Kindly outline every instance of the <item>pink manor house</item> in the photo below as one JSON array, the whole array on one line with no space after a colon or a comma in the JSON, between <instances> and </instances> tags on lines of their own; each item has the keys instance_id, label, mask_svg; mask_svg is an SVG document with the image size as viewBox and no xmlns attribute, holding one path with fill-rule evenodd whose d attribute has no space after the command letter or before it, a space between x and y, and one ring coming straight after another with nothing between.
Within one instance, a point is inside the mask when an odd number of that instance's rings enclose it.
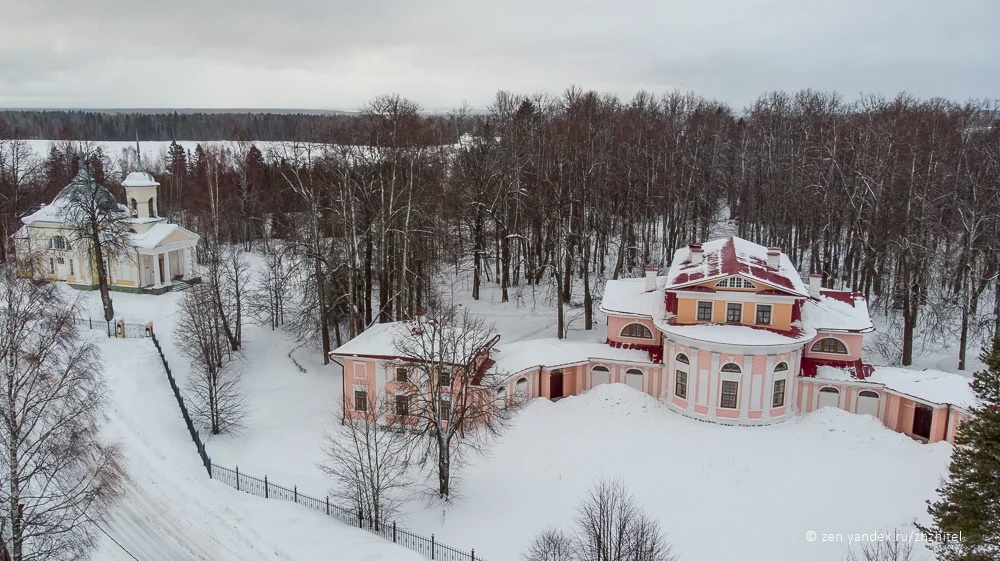
<instances>
[{"instance_id":1,"label":"pink manor house","mask_svg":"<svg viewBox=\"0 0 1000 561\"><path fill-rule=\"evenodd\" d=\"M607 339L604 343L550 339L529 340L482 349L499 371L510 374L505 385L494 390L499 395L556 399L581 393L601 384L623 383L657 398L676 413L699 420L730 425L768 425L827 406L876 417L889 428L926 442L952 441L957 428L975 402L966 377L941 372L875 368L861 360L864 336L874 331L865 298L859 293L821 289L821 275L810 275L808 286L780 248L768 248L733 236L677 250L665 275L647 268L645 278L608 281L600 308L607 317ZM365 332L331 353L331 357L344 366L344 396L360 388L378 391L390 386L398 358L386 336L394 324L383 324Z\"/></svg>"}]
</instances>

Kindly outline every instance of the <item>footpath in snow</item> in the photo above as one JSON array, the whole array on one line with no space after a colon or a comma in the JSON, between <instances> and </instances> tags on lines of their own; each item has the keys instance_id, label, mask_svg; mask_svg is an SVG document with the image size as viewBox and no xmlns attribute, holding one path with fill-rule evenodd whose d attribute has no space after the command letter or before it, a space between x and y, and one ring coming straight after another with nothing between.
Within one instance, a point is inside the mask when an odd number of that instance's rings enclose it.
<instances>
[{"instance_id":1,"label":"footpath in snow","mask_svg":"<svg viewBox=\"0 0 1000 561\"><path fill-rule=\"evenodd\" d=\"M117 506L95 557L97 561L140 561L179 560L232 561L339 559L408 561L424 559L415 553L386 542L365 531L347 527L333 519L293 503L264 500L238 492L208 478L189 437L152 342L138 339L115 340L102 337L97 330L86 334L97 339L103 355L109 392L106 413L105 434L121 444L129 471L123 499Z\"/></svg>"}]
</instances>

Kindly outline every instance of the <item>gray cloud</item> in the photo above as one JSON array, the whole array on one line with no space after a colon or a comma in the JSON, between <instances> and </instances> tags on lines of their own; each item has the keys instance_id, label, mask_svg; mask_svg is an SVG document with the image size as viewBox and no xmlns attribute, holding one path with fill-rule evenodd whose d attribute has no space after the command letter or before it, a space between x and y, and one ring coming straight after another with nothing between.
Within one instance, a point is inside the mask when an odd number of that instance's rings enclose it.
<instances>
[{"instance_id":1,"label":"gray cloud","mask_svg":"<svg viewBox=\"0 0 1000 561\"><path fill-rule=\"evenodd\" d=\"M0 10L0 106L145 107L291 107L354 109L377 94L396 91L432 109L448 109L466 100L478 107L488 104L496 90L560 92L571 84L630 96L637 90L692 90L742 106L769 89L837 89L849 99L864 91L893 95L902 89L921 97L942 96L959 99L1000 96L1000 42L995 31L1000 5L992 0L878 0L793 0L619 1L515 0L488 3L451 0L387 0L364 2L311 0L263 1L174 0L170 2L7 0L15 3Z\"/></svg>"}]
</instances>

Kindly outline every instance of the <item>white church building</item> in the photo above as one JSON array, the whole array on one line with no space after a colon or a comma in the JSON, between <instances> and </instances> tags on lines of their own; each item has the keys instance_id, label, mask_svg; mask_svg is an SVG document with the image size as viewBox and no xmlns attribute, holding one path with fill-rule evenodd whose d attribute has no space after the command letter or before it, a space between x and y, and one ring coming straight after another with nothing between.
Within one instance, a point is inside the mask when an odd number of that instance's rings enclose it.
<instances>
[{"instance_id":1,"label":"white church building","mask_svg":"<svg viewBox=\"0 0 1000 561\"><path fill-rule=\"evenodd\" d=\"M200 236L159 215L157 203L159 183L147 172L135 171L128 174L123 184L128 205L118 205L128 227L133 248L125 254L107 262L110 290L159 294L170 290L173 283L195 280L195 250ZM15 250L19 257L30 257L35 269L31 274L55 281L63 281L77 289L95 289L98 285L97 271L91 246L66 220L66 207L73 190L93 184L94 178L82 167L71 183L61 190L53 202L22 218L23 225L15 236ZM103 187L98 185L110 198L114 196Z\"/></svg>"}]
</instances>

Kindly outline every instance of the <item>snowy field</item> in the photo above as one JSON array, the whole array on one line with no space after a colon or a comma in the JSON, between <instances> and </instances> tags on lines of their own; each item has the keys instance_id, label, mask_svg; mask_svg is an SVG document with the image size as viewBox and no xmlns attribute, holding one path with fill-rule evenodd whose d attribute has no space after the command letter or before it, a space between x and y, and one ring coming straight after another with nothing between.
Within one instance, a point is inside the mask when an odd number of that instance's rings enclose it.
<instances>
[{"instance_id":1,"label":"snowy field","mask_svg":"<svg viewBox=\"0 0 1000 561\"><path fill-rule=\"evenodd\" d=\"M460 549L473 548L489 561L517 560L534 533L550 525L566 525L587 488L601 475L621 477L666 530L682 560L841 560L848 544L808 542L805 532L865 534L926 518L925 504L946 471L951 448L947 443L923 445L888 430L875 420L828 408L772 427L726 427L687 419L671 413L656 400L622 385L610 385L555 403L537 399L528 406L487 457L474 459L461 474L460 497L447 507L418 498L408 503L401 524ZM147 342L107 342L122 353L110 361L121 396L115 402L130 404L112 423L139 429L120 433L139 458L135 494L141 498L125 503L142 512L185 512L153 527L162 535L194 535L224 541L219 558L263 558L311 559L316 556L284 549L310 542L293 536L313 536L329 547L345 547L372 548L370 535L362 535L299 506L254 498L207 481L161 372L152 368L151 379L133 387ZM316 466L323 459L320 447L341 392L341 374L336 364L322 365L320 353L281 331L245 326L243 369L254 412L243 434L209 439L206 446L215 461L321 497L331 484ZM466 306L496 323L505 342L555 336L554 314L543 288L511 291L511 303L501 304L497 288L486 287L479 302L469 300L470 289L465 278L444 285ZM171 336L180 293L152 296L115 293L116 311L128 321L152 321L177 376L186 376L187 364L177 353ZM582 308L569 309L570 339L604 341L604 317L595 318L595 331L583 331ZM145 515L126 512L117 528L125 535L140 535L129 522ZM96 293L82 293L97 318L100 301ZM147 412L147 405L167 403L173 409ZM114 551L105 546L103 559L116 559ZM296 534L283 538L294 523ZM307 371L301 373L289 354Z\"/></svg>"},{"instance_id":2,"label":"snowy field","mask_svg":"<svg viewBox=\"0 0 1000 561\"><path fill-rule=\"evenodd\" d=\"M153 344L147 340L109 340L96 330L86 334L96 339L102 352L109 392L105 433L121 444L129 467L124 497L107 526L95 558L99 561L162 560L245 561L327 559L333 550L352 560L420 560L421 556L383 541L366 532L345 526L319 513L291 503L259 499L211 481L200 463L177 407Z\"/></svg>"}]
</instances>

